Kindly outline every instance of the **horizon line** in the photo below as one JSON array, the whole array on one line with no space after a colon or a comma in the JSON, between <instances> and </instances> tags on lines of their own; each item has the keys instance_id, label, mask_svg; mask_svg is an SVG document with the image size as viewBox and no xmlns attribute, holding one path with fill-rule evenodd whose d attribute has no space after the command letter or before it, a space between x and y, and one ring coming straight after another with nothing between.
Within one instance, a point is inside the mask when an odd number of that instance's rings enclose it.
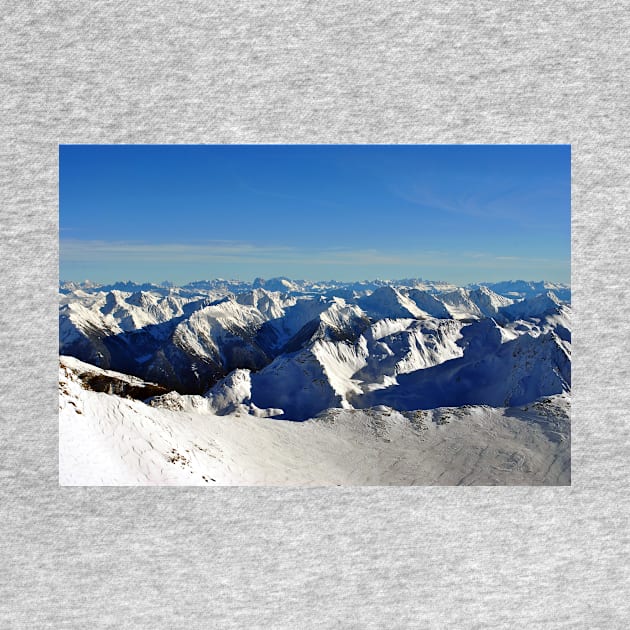
<instances>
[{"instance_id":1,"label":"horizon line","mask_svg":"<svg viewBox=\"0 0 630 630\"><path fill-rule=\"evenodd\" d=\"M469 282L463 284L444 279L427 278L410 276L398 278L364 278L353 280L340 280L333 278L322 278L315 280L311 280L304 278L292 278L288 276L274 276L266 277L258 276L251 280L218 276L194 279L183 283L176 283L167 279L158 282L147 280L118 279L111 281L93 281L88 278L82 280L68 279L59 279L59 285L70 283L83 284L90 283L100 287L113 284L122 284L149 285L159 287L170 285L174 287L182 287L192 284L204 282L224 282L246 284L253 284L257 281L267 282L274 280L285 280L295 283L305 283L312 284L332 282L340 284L372 283L377 282L389 283L414 281L418 282L450 284L456 286L464 286L476 284L498 284L508 282L530 282L534 283L541 282L548 282L571 287L571 282L552 280L544 277L535 279L517 278L509 278L493 281L481 280Z\"/></svg>"}]
</instances>

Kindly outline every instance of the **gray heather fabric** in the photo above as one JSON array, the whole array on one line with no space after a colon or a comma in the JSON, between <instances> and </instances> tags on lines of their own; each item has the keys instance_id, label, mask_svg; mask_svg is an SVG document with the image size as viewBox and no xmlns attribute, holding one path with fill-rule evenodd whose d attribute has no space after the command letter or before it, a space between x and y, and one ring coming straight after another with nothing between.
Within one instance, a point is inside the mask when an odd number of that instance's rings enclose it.
<instances>
[{"instance_id":1,"label":"gray heather fabric","mask_svg":"<svg viewBox=\"0 0 630 630\"><path fill-rule=\"evenodd\" d=\"M626 628L629 622L628 453L628 242L626 224L630 155L628 149L628 2L439 3L164 2L151 4L119 2L5 2L2 9L1 64L2 323L1 327L2 517L0 524L0 628L413 628ZM366 488L362 489L186 488L59 488L57 478L57 148L59 143L571 143L573 147L574 341L573 482L571 488Z\"/></svg>"}]
</instances>

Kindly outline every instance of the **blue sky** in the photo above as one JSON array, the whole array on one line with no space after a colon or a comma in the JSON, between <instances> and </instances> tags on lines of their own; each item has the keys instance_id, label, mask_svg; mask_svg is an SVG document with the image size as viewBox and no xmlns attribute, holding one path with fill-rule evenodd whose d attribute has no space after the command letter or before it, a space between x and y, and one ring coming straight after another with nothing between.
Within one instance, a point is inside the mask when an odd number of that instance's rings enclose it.
<instances>
[{"instance_id":1,"label":"blue sky","mask_svg":"<svg viewBox=\"0 0 630 630\"><path fill-rule=\"evenodd\" d=\"M348 280L416 277L447 280L458 283L512 279L544 279L570 283L570 146L563 145L61 145L60 150L60 276L61 280L184 282L219 277L252 281L256 276Z\"/></svg>"}]
</instances>

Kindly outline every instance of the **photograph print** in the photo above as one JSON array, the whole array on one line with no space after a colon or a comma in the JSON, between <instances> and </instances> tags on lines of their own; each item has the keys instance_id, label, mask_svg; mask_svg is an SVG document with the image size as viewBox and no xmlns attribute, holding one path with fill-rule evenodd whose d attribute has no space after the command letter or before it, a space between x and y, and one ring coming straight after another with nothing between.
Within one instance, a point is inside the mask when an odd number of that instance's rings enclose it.
<instances>
[{"instance_id":1,"label":"photograph print","mask_svg":"<svg viewBox=\"0 0 630 630\"><path fill-rule=\"evenodd\" d=\"M571 485L570 409L571 387L571 149L569 145L408 145L60 145L59 150L59 484L68 486L115 485L262 486Z\"/></svg>"}]
</instances>

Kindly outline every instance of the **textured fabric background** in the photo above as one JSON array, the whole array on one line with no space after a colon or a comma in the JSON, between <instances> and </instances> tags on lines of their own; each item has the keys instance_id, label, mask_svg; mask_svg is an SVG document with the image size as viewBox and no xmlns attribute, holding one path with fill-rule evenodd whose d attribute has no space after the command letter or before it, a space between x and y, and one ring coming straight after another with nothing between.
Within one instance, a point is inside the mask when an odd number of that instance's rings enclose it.
<instances>
[{"instance_id":1,"label":"textured fabric background","mask_svg":"<svg viewBox=\"0 0 630 630\"><path fill-rule=\"evenodd\" d=\"M1 65L1 229L2 283L0 387L1 421L0 628L513 628L627 628L629 623L628 368L628 239L626 231L630 153L628 149L628 2L491 3L393 2L175 2L14 2L2 2ZM359 489L59 488L57 477L57 149L59 143L243 143L248 142L303 143L572 143L573 167L574 404L572 488L369 488Z\"/></svg>"}]
</instances>

